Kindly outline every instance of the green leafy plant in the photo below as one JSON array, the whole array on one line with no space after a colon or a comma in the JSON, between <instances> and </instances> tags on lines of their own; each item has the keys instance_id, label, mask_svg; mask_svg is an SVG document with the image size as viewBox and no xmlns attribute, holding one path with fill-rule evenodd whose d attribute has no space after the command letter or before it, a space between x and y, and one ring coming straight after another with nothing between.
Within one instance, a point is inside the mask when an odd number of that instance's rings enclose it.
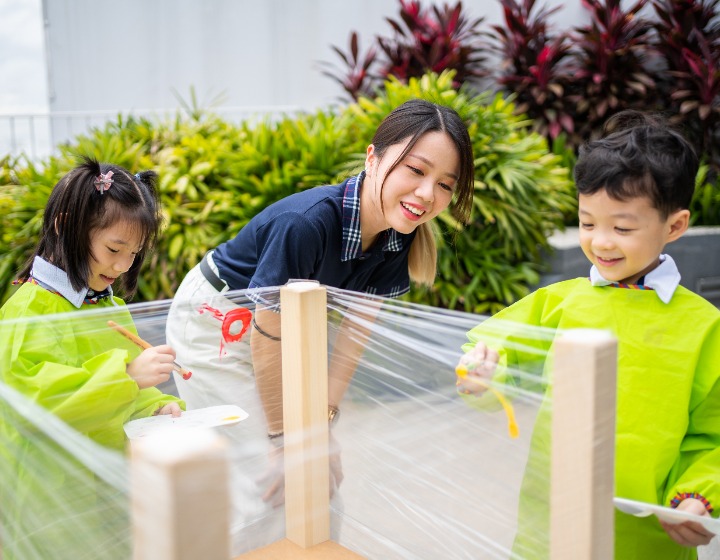
<instances>
[{"instance_id":1,"label":"green leafy plant","mask_svg":"<svg viewBox=\"0 0 720 560\"><path fill-rule=\"evenodd\" d=\"M24 158L7 158L0 160L0 301L4 301L6 295L12 291L12 283L18 270L23 266L30 256L37 242L42 223L42 212L53 186L69 168L57 158L50 158L43 167L37 166L31 161Z\"/></svg>"},{"instance_id":2,"label":"green leafy plant","mask_svg":"<svg viewBox=\"0 0 720 560\"><path fill-rule=\"evenodd\" d=\"M694 195L690 206L691 214L691 225L696 226L715 226L720 225L720 178L715 174L709 173L709 168L708 164L702 164L696 178Z\"/></svg>"},{"instance_id":3,"label":"green leafy plant","mask_svg":"<svg viewBox=\"0 0 720 560\"><path fill-rule=\"evenodd\" d=\"M36 243L42 211L53 184L76 163L76 155L82 153L124 165L132 171L151 168L159 173L159 189L166 217L165 227L157 248L145 264L141 276L138 299L149 300L171 297L186 272L200 260L205 251L230 238L254 215L269 204L296 191L334 182L362 167L365 150L378 124L389 111L410 98L420 97L455 108L468 124L476 158L476 189L472 222L462 228L448 211L436 222L439 239L439 276L433 290L414 289L410 297L414 301L478 312L493 312L527 293L541 270L540 249L547 247L547 235L562 224L562 215L575 205L567 170L559 165L560 157L549 152L545 138L528 130L528 121L515 115L514 106L499 95L474 96L468 91L455 89L453 72L408 79L407 85L393 78L388 81L383 94L375 98L363 98L335 112L320 112L232 125L209 113L157 123L132 117L121 117L61 148L61 155L37 167L25 161L4 159L0 168L0 284L5 290L0 297L7 297L7 286Z\"/></svg>"}]
</instances>

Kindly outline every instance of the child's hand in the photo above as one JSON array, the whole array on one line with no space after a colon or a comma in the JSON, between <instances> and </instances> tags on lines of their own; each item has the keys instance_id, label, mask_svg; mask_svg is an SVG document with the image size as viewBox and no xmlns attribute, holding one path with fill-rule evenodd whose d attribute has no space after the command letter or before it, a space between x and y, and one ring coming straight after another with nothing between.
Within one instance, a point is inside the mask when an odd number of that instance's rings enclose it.
<instances>
[{"instance_id":1,"label":"child's hand","mask_svg":"<svg viewBox=\"0 0 720 560\"><path fill-rule=\"evenodd\" d=\"M160 345L146 349L135 359L128 364L126 368L128 375L135 380L140 389L151 387L168 380L174 367L173 363L175 359L175 352L169 345Z\"/></svg>"},{"instance_id":2,"label":"child's hand","mask_svg":"<svg viewBox=\"0 0 720 560\"><path fill-rule=\"evenodd\" d=\"M688 547L695 547L708 544L715 535L715 534L705 528L699 523L688 521L677 524L671 524L664 521L660 520L660 524L666 532L674 541L683 546ZM704 517L710 515L705 506L701 501L693 498L688 498L679 503L676 509L682 511Z\"/></svg>"},{"instance_id":3,"label":"child's hand","mask_svg":"<svg viewBox=\"0 0 720 560\"><path fill-rule=\"evenodd\" d=\"M174 417L181 417L182 410L177 402L170 402L158 409L153 413L153 416L162 415L171 415Z\"/></svg>"},{"instance_id":4,"label":"child's hand","mask_svg":"<svg viewBox=\"0 0 720 560\"><path fill-rule=\"evenodd\" d=\"M499 357L497 352L487 347L482 341L476 343L475 347L460 358L455 370L458 377L457 384L460 392L478 395L484 392L487 388L487 381L491 379L498 363Z\"/></svg>"}]
</instances>

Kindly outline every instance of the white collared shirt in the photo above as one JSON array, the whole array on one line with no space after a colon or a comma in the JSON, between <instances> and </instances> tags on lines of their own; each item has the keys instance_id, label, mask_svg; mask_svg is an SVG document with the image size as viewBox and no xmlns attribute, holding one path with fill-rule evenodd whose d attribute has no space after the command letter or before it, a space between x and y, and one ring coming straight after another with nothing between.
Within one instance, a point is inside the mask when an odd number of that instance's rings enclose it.
<instances>
[{"instance_id":1,"label":"white collared shirt","mask_svg":"<svg viewBox=\"0 0 720 560\"><path fill-rule=\"evenodd\" d=\"M644 284L647 288L652 288L664 303L669 303L675 291L680 283L681 276L677 267L671 256L663 253L660 257L660 265L645 275ZM604 286L618 283L607 280L600 274L595 265L592 265L590 272L590 281L593 286Z\"/></svg>"},{"instance_id":2,"label":"white collared shirt","mask_svg":"<svg viewBox=\"0 0 720 560\"><path fill-rule=\"evenodd\" d=\"M87 297L91 298L97 295L95 291L89 288L77 291L73 287L66 272L41 257L36 256L33 262L33 266L30 275L40 286L48 290L57 292L77 308L80 308ZM110 298L114 305L117 305L113 298L112 286L108 287Z\"/></svg>"}]
</instances>

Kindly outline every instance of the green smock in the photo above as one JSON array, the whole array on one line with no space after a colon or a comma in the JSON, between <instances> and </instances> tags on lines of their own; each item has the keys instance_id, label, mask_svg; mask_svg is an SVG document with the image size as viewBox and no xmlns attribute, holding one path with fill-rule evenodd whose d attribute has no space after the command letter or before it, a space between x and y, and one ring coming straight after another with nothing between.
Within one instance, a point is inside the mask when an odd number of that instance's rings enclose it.
<instances>
[{"instance_id":1,"label":"green smock","mask_svg":"<svg viewBox=\"0 0 720 560\"><path fill-rule=\"evenodd\" d=\"M126 364L139 355L141 349L107 326L109 319L136 333L131 316L122 300L108 297L78 309L60 295L33 283L24 283L0 310L0 381L52 413L70 427L106 448L122 454L126 443L123 424L129 420L150 416L164 404L181 401L154 388L140 389L126 371ZM66 558L129 558L129 544L126 497L118 488L111 488L76 458L73 449L65 450L62 441L55 441L4 402L0 402L0 468L3 511L0 520L3 559Z\"/></svg>"},{"instance_id":2,"label":"green smock","mask_svg":"<svg viewBox=\"0 0 720 560\"><path fill-rule=\"evenodd\" d=\"M615 465L615 496L668 506L677 493L701 493L715 509L715 517L720 507L720 311L701 297L679 285L668 304L663 303L654 291L608 286L592 286L588 278L577 278L539 289L470 331L463 351L469 351L479 339L502 353L497 373L501 382L512 382L514 367L548 376L550 368L544 357L552 347L552 338L523 333L522 327L508 329L504 321L554 329L596 328L610 331L618 338L617 400ZM539 412L532 438L531 450L521 492L517 535L514 547L514 558L548 559L548 511L549 498L550 399L546 399ZM696 549L679 546L664 531L655 516L640 518L615 511L615 560L674 560L698 558ZM467 401L482 409L492 395L486 394L479 397L466 396Z\"/></svg>"}]
</instances>

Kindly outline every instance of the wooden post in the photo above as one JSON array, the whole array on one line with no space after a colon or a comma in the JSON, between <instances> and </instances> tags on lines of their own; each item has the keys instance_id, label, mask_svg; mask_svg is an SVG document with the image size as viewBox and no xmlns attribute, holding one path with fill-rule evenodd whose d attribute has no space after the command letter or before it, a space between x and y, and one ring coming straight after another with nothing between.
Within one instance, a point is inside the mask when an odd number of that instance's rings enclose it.
<instances>
[{"instance_id":1,"label":"wooden post","mask_svg":"<svg viewBox=\"0 0 720 560\"><path fill-rule=\"evenodd\" d=\"M329 476L328 443L327 304L326 289L313 282L294 282L281 288L281 310L284 426L286 534L288 539L304 549L329 540Z\"/></svg>"},{"instance_id":2,"label":"wooden post","mask_svg":"<svg viewBox=\"0 0 720 560\"><path fill-rule=\"evenodd\" d=\"M614 520L613 501L617 342L608 332L596 330L573 330L564 334L555 342L554 373L552 388L552 433L550 523L550 557L554 560L612 560L614 552Z\"/></svg>"},{"instance_id":3,"label":"wooden post","mask_svg":"<svg viewBox=\"0 0 720 560\"><path fill-rule=\"evenodd\" d=\"M183 430L175 432L168 432L133 441L131 445L131 505L134 560L154 560L160 558L171 560L228 560L230 556L230 507L227 444L221 436L211 430Z\"/></svg>"}]
</instances>

